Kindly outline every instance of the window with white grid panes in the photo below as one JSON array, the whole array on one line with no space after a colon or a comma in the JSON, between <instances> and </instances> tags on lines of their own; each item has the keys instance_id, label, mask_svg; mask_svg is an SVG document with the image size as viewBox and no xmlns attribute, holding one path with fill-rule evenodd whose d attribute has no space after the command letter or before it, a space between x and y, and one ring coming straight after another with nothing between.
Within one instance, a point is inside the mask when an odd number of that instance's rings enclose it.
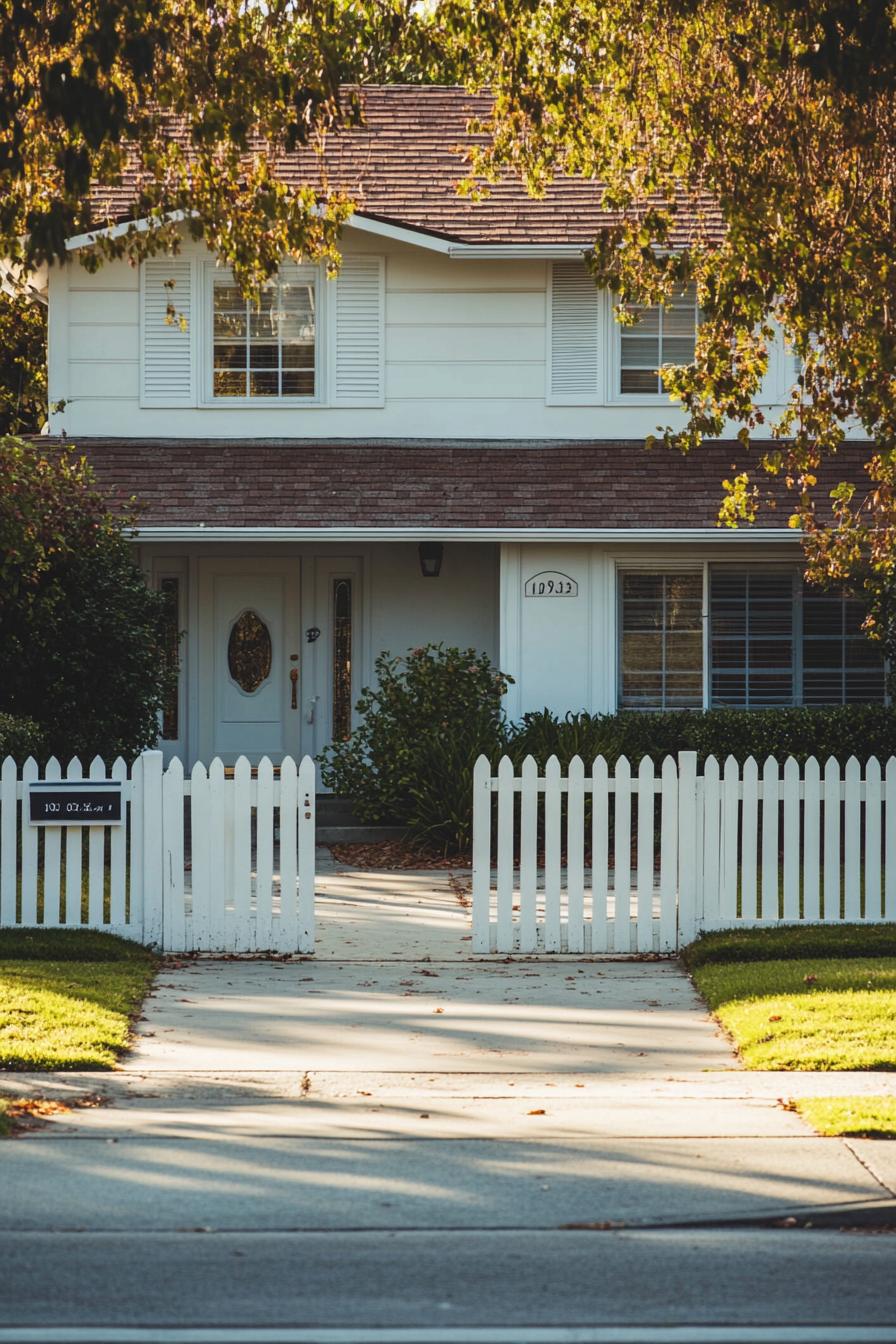
<instances>
[{"instance_id":1,"label":"window with white grid panes","mask_svg":"<svg viewBox=\"0 0 896 1344\"><path fill-rule=\"evenodd\" d=\"M695 286L691 285L671 298L667 307L648 307L629 305L626 310L634 319L633 325L617 326L619 334L619 380L617 390L622 395L659 395L665 391L660 371L663 365L687 365L693 362L699 313Z\"/></svg>"},{"instance_id":2,"label":"window with white grid panes","mask_svg":"<svg viewBox=\"0 0 896 1344\"><path fill-rule=\"evenodd\" d=\"M701 708L703 699L702 572L682 573L655 573L633 571L620 574L620 708L650 710Z\"/></svg>"},{"instance_id":3,"label":"window with white grid panes","mask_svg":"<svg viewBox=\"0 0 896 1344\"><path fill-rule=\"evenodd\" d=\"M258 302L244 299L231 277L215 275L213 286L212 341L213 366L212 389L214 398L264 399L315 398L317 389L316 350L316 286L314 276L297 272L295 277L282 276L264 288Z\"/></svg>"}]
</instances>

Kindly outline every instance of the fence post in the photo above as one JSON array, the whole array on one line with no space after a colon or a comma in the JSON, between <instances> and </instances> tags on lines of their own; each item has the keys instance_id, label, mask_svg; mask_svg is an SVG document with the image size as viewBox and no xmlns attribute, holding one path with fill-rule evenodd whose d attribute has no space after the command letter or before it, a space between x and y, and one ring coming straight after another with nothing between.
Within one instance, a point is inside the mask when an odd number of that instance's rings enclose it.
<instances>
[{"instance_id":1,"label":"fence post","mask_svg":"<svg viewBox=\"0 0 896 1344\"><path fill-rule=\"evenodd\" d=\"M163 876L163 753L157 750L149 750L141 754L143 769L142 775L143 893L143 943L161 946L163 937Z\"/></svg>"},{"instance_id":2,"label":"fence post","mask_svg":"<svg viewBox=\"0 0 896 1344\"><path fill-rule=\"evenodd\" d=\"M697 752L683 751L678 753L678 777L679 871L678 942L680 947L692 941L696 932L696 917L698 874L697 780Z\"/></svg>"},{"instance_id":3,"label":"fence post","mask_svg":"<svg viewBox=\"0 0 896 1344\"><path fill-rule=\"evenodd\" d=\"M316 881L315 858L316 828L316 767L313 758L306 755L300 763L297 779L298 823L298 952L308 955L314 954L316 933L315 920L315 885ZM295 827L295 820L290 816L289 824ZM281 902L284 900L281 875ZM281 837L283 828L283 819L281 815Z\"/></svg>"},{"instance_id":4,"label":"fence post","mask_svg":"<svg viewBox=\"0 0 896 1344\"><path fill-rule=\"evenodd\" d=\"M472 949L474 953L490 953L491 821L491 800L490 789L491 769L490 762L484 755L480 755L475 764L473 776L473 829L472 910Z\"/></svg>"}]
</instances>

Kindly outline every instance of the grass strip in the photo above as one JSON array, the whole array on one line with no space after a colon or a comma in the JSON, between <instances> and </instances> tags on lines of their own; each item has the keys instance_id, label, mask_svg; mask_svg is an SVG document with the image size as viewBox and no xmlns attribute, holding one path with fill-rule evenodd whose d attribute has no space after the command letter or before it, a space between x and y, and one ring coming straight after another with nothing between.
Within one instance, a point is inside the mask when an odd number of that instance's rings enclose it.
<instances>
[{"instance_id":1,"label":"grass strip","mask_svg":"<svg viewBox=\"0 0 896 1344\"><path fill-rule=\"evenodd\" d=\"M110 1069L129 1042L132 1024L154 977L158 959L145 948L105 934L79 930L4 930L0 936L0 1068L5 1070Z\"/></svg>"},{"instance_id":2,"label":"grass strip","mask_svg":"<svg viewBox=\"0 0 896 1344\"><path fill-rule=\"evenodd\" d=\"M709 1007L732 1038L746 1066L752 1069L789 1070L896 1070L896 958L868 957L864 958L761 961L701 965L693 971L693 981Z\"/></svg>"},{"instance_id":3,"label":"grass strip","mask_svg":"<svg viewBox=\"0 0 896 1344\"><path fill-rule=\"evenodd\" d=\"M846 1136L882 1139L896 1139L896 1096L853 1095L850 1096L794 1099L792 1107L822 1136Z\"/></svg>"}]
</instances>

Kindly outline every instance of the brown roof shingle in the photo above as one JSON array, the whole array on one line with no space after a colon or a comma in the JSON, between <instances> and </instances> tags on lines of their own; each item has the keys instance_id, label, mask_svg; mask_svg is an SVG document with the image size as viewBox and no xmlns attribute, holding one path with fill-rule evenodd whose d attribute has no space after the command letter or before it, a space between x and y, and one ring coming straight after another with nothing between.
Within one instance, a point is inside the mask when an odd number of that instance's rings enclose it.
<instances>
[{"instance_id":1,"label":"brown roof shingle","mask_svg":"<svg viewBox=\"0 0 896 1344\"><path fill-rule=\"evenodd\" d=\"M591 244L598 233L617 218L602 206L602 184L579 177L558 177L541 199L530 197L519 182L508 177L490 188L490 194L480 202L458 196L456 185L468 173L461 150L475 139L466 131L469 119L489 115L492 98L450 86L373 86L364 91L365 125L329 136L324 157L325 175L331 187L348 192L359 201L359 213L460 242L483 244ZM94 206L98 222L114 222L133 217L139 178L133 170L119 187L95 189ZM285 182L317 184L321 167L312 151L300 150L280 158L279 170ZM677 210L680 223L673 234L672 245L686 245L699 212L695 201L682 197ZM715 206L705 199L698 208L710 236L721 235L721 219Z\"/></svg>"},{"instance_id":2,"label":"brown roof shingle","mask_svg":"<svg viewBox=\"0 0 896 1344\"><path fill-rule=\"evenodd\" d=\"M327 442L81 438L75 441L94 468L98 483L118 508L135 495L142 505L141 524L148 526L301 527L519 528L715 528L723 478L753 462L738 442L709 442L687 458L663 449L645 450L641 441L411 441ZM868 444L851 443L821 473L820 490L825 492L840 479L863 480L862 465L868 454ZM759 526L785 528L791 508L783 484L768 481L781 505L761 508Z\"/></svg>"}]
</instances>

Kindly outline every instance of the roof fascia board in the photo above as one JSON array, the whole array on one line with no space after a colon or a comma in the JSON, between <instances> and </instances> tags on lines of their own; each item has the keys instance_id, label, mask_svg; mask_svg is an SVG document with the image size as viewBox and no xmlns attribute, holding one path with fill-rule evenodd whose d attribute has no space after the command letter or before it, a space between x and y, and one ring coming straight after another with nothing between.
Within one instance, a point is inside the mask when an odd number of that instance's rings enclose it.
<instances>
[{"instance_id":1,"label":"roof fascia board","mask_svg":"<svg viewBox=\"0 0 896 1344\"><path fill-rule=\"evenodd\" d=\"M346 227L441 254L455 260L561 259L582 256L590 250L589 244L474 244L452 241L422 230L392 223L356 213L347 220ZM66 240L66 251L72 252L93 246L100 238L119 238L131 233L144 233L157 225L158 221L145 217L140 219L127 221L74 236ZM174 211L165 216L165 223L180 223L187 217L185 211Z\"/></svg>"},{"instance_id":2,"label":"roof fascia board","mask_svg":"<svg viewBox=\"0 0 896 1344\"><path fill-rule=\"evenodd\" d=\"M729 529L707 528L644 528L622 529L600 528L490 528L382 527L349 526L341 527L236 527L192 525L138 526L133 535L142 542L293 542L418 541L432 539L451 541L539 542L544 541L637 543L722 543L728 545L799 541L801 533L791 528Z\"/></svg>"},{"instance_id":3,"label":"roof fascia board","mask_svg":"<svg viewBox=\"0 0 896 1344\"><path fill-rule=\"evenodd\" d=\"M558 260L582 257L593 249L591 244L451 244L448 255L453 259L466 260L498 260L509 259Z\"/></svg>"},{"instance_id":4,"label":"roof fascia board","mask_svg":"<svg viewBox=\"0 0 896 1344\"><path fill-rule=\"evenodd\" d=\"M158 225L159 221L146 217L136 220L124 221L118 224L74 236L66 240L66 251L73 251L92 246L101 238L117 238L132 233L143 233ZM164 223L180 223L187 217L185 211L173 211L164 217Z\"/></svg>"},{"instance_id":5,"label":"roof fascia board","mask_svg":"<svg viewBox=\"0 0 896 1344\"><path fill-rule=\"evenodd\" d=\"M406 243L445 255L450 255L451 249L459 245L446 239L427 232L369 217L356 212L345 221L347 227L395 241Z\"/></svg>"}]
</instances>

